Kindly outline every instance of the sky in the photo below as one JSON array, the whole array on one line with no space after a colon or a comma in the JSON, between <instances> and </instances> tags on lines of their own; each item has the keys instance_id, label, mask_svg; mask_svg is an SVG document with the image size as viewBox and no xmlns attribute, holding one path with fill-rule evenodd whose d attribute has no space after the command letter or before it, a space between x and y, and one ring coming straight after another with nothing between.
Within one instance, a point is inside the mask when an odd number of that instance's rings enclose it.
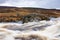
<instances>
[{"instance_id":1,"label":"sky","mask_svg":"<svg viewBox=\"0 0 60 40\"><path fill-rule=\"evenodd\" d=\"M51 8L56 9L54 8L59 9L60 9L60 0L0 0L0 6L10 6L23 7L32 7L45 8Z\"/></svg>"}]
</instances>

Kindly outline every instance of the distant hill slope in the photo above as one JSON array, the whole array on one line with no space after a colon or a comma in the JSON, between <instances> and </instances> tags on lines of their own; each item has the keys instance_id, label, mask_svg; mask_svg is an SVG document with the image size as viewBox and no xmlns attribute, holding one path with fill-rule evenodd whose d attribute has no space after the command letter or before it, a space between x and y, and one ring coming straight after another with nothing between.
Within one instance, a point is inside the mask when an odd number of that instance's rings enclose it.
<instances>
[{"instance_id":1,"label":"distant hill slope","mask_svg":"<svg viewBox=\"0 0 60 40\"><path fill-rule=\"evenodd\" d=\"M0 6L0 22L12 22L13 21L14 22L22 20L24 22L32 21L36 19L41 20L46 20L44 19L48 20L50 16L51 17L60 17L60 10L54 9L49 9L39 8L27 7L19 7L21 8L17 7L12 7L4 6ZM32 20L31 21L31 19L32 19Z\"/></svg>"}]
</instances>

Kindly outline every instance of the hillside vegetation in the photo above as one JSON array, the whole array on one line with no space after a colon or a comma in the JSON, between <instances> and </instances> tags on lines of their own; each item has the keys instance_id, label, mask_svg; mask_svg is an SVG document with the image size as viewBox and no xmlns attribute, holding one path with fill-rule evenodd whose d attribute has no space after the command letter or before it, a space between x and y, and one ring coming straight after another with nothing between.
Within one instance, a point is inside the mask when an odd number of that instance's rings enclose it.
<instances>
[{"instance_id":1,"label":"hillside vegetation","mask_svg":"<svg viewBox=\"0 0 60 40\"><path fill-rule=\"evenodd\" d=\"M49 20L50 17L60 17L60 10L54 9L50 9L38 8L26 7L17 8L19 7L10 7L4 6L0 6L0 22L12 22L23 21L23 23L31 21L31 22L34 21L47 20Z\"/></svg>"}]
</instances>

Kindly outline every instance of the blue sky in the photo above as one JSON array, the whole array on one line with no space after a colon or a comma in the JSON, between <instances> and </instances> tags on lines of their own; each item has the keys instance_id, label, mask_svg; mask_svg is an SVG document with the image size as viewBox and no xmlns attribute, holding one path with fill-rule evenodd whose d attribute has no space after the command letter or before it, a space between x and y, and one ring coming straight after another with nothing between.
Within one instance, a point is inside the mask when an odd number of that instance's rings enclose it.
<instances>
[{"instance_id":1,"label":"blue sky","mask_svg":"<svg viewBox=\"0 0 60 40\"><path fill-rule=\"evenodd\" d=\"M60 9L60 0L0 0L0 6L11 6L24 7L33 7L46 8L53 8Z\"/></svg>"}]
</instances>

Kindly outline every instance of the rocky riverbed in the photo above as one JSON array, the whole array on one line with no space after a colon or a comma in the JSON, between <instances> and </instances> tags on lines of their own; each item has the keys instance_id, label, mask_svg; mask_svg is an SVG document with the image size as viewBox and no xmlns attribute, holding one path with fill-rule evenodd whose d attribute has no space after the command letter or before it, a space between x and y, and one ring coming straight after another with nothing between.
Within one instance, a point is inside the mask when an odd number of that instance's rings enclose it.
<instances>
[{"instance_id":1,"label":"rocky riverbed","mask_svg":"<svg viewBox=\"0 0 60 40\"><path fill-rule=\"evenodd\" d=\"M12 7L4 6L0 6L0 40L60 40L60 10L56 9L48 9L42 8L38 8L26 7L28 8L24 7L21 8L17 7Z\"/></svg>"},{"instance_id":2,"label":"rocky riverbed","mask_svg":"<svg viewBox=\"0 0 60 40\"><path fill-rule=\"evenodd\" d=\"M47 21L45 20L37 22L33 21L35 22L30 22L22 24L16 23L0 23L0 40L60 40L60 18L52 18L51 20Z\"/></svg>"}]
</instances>

